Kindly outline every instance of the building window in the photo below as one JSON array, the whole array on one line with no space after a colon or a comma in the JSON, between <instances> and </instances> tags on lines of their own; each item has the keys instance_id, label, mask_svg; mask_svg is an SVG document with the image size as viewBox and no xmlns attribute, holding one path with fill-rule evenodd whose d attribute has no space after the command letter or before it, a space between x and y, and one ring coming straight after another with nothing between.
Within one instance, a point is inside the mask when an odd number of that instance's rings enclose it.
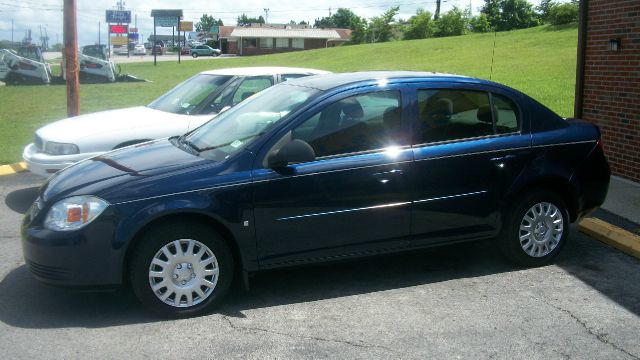
<instances>
[{"instance_id":1,"label":"building window","mask_svg":"<svg viewBox=\"0 0 640 360\"><path fill-rule=\"evenodd\" d=\"M246 48L253 48L257 47L257 38L244 38L243 41L243 47Z\"/></svg>"},{"instance_id":2,"label":"building window","mask_svg":"<svg viewBox=\"0 0 640 360\"><path fill-rule=\"evenodd\" d=\"M297 49L304 49L304 39L302 38L293 38L292 41L292 48Z\"/></svg>"},{"instance_id":3,"label":"building window","mask_svg":"<svg viewBox=\"0 0 640 360\"><path fill-rule=\"evenodd\" d=\"M261 38L260 41L260 47L264 49L272 49L273 47L273 38Z\"/></svg>"},{"instance_id":4,"label":"building window","mask_svg":"<svg viewBox=\"0 0 640 360\"><path fill-rule=\"evenodd\" d=\"M279 49L285 48L289 48L289 39L287 38L276 38L276 48L281 48Z\"/></svg>"}]
</instances>

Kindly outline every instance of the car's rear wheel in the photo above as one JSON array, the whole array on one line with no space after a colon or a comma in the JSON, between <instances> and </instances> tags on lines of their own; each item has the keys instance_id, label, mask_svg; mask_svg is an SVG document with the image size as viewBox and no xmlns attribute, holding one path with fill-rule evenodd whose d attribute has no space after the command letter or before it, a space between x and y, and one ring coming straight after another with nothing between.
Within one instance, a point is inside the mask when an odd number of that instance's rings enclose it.
<instances>
[{"instance_id":1,"label":"car's rear wheel","mask_svg":"<svg viewBox=\"0 0 640 360\"><path fill-rule=\"evenodd\" d=\"M144 235L134 253L130 266L130 280L135 293L144 305L161 316L170 317L186 317L200 315L220 305L232 282L234 270L232 253L226 243L213 229L198 223L185 222L187 223L171 223L151 229Z\"/></svg>"},{"instance_id":2,"label":"car's rear wheel","mask_svg":"<svg viewBox=\"0 0 640 360\"><path fill-rule=\"evenodd\" d=\"M558 255L567 242L569 231L569 220L567 208L561 197L552 192L539 190L520 197L516 202L511 212L506 218L505 226L499 240L502 252L511 260L520 265L527 266L539 266L549 263Z\"/></svg>"},{"instance_id":3,"label":"car's rear wheel","mask_svg":"<svg viewBox=\"0 0 640 360\"><path fill-rule=\"evenodd\" d=\"M197 58L198 56L198 54L197 53L193 53L191 54L193 58Z\"/></svg>"}]
</instances>

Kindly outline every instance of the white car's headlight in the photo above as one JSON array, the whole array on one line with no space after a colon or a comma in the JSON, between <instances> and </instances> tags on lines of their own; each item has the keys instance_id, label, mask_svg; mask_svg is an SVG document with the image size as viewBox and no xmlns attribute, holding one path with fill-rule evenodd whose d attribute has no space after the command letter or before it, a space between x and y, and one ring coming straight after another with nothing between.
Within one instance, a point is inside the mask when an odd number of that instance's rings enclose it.
<instances>
[{"instance_id":1,"label":"white car's headlight","mask_svg":"<svg viewBox=\"0 0 640 360\"><path fill-rule=\"evenodd\" d=\"M76 196L61 200L56 203L50 208L44 221L45 228L57 231L67 231L79 229L87 225L102 213L109 205L106 201L94 196Z\"/></svg>"},{"instance_id":2,"label":"white car's headlight","mask_svg":"<svg viewBox=\"0 0 640 360\"><path fill-rule=\"evenodd\" d=\"M44 152L48 154L55 155L70 155L79 153L79 149L77 145L68 143L46 142L44 146Z\"/></svg>"}]
</instances>

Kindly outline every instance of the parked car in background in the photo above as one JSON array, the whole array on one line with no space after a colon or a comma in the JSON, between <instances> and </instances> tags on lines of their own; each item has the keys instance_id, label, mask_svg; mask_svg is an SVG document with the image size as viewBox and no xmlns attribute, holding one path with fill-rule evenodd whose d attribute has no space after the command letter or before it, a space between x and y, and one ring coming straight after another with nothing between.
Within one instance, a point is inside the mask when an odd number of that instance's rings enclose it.
<instances>
[{"instance_id":1,"label":"parked car in background","mask_svg":"<svg viewBox=\"0 0 640 360\"><path fill-rule=\"evenodd\" d=\"M133 54L136 55L146 55L146 50L144 46L145 45L140 44L136 44L133 50Z\"/></svg>"},{"instance_id":2,"label":"parked car in background","mask_svg":"<svg viewBox=\"0 0 640 360\"><path fill-rule=\"evenodd\" d=\"M113 54L116 55L127 55L129 50L128 50L127 46L113 46Z\"/></svg>"},{"instance_id":3,"label":"parked car in background","mask_svg":"<svg viewBox=\"0 0 640 360\"><path fill-rule=\"evenodd\" d=\"M191 48L191 56L195 58L199 56L218 56L222 53L219 49L215 49L207 45L198 45L198 46Z\"/></svg>"},{"instance_id":4,"label":"parked car in background","mask_svg":"<svg viewBox=\"0 0 640 360\"><path fill-rule=\"evenodd\" d=\"M164 47L158 44L156 44L153 49L152 51L152 55L163 55L164 53Z\"/></svg>"},{"instance_id":5,"label":"parked car in background","mask_svg":"<svg viewBox=\"0 0 640 360\"><path fill-rule=\"evenodd\" d=\"M101 154L105 152L158 138L182 134L199 126L216 116L220 112L236 105L248 97L274 84L293 78L327 72L313 69L277 67L250 67L248 68L233 68L202 72L183 82L148 105L89 114L58 121L45 126L36 131L34 142L24 149L23 156L31 172L43 176L48 176L63 168L83 159Z\"/></svg>"},{"instance_id":6,"label":"parked car in background","mask_svg":"<svg viewBox=\"0 0 640 360\"><path fill-rule=\"evenodd\" d=\"M365 72L307 77L278 84L188 134L146 143L83 161L53 176L42 187L22 226L22 245L26 264L37 279L53 284L89 286L129 283L143 304L164 316L181 317L198 315L220 305L234 278L264 269L395 252L479 240L521 266L539 266L551 262L568 242L569 226L602 204L607 192L610 174L598 127L579 120L565 120L531 98L511 88L483 80L443 74L408 72Z\"/></svg>"},{"instance_id":7,"label":"parked car in background","mask_svg":"<svg viewBox=\"0 0 640 360\"><path fill-rule=\"evenodd\" d=\"M9 71L9 67L7 65L4 61L4 54L2 53L0 53L0 81L4 81L5 78Z\"/></svg>"},{"instance_id":8,"label":"parked car in background","mask_svg":"<svg viewBox=\"0 0 640 360\"><path fill-rule=\"evenodd\" d=\"M191 51L191 48L188 46L184 46L182 47L181 48L181 55L189 55Z\"/></svg>"}]
</instances>

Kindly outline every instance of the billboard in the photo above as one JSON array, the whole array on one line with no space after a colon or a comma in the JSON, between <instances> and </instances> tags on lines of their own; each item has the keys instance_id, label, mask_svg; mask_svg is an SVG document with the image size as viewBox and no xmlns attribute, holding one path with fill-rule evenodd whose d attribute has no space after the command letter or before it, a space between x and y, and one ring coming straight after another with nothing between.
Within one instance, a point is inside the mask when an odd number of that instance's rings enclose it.
<instances>
[{"instance_id":1,"label":"billboard","mask_svg":"<svg viewBox=\"0 0 640 360\"><path fill-rule=\"evenodd\" d=\"M125 10L106 10L106 22L109 23L124 23L128 24L131 23L131 11Z\"/></svg>"},{"instance_id":2,"label":"billboard","mask_svg":"<svg viewBox=\"0 0 640 360\"><path fill-rule=\"evenodd\" d=\"M110 33L119 34L124 34L128 33L128 25L109 25L109 31Z\"/></svg>"},{"instance_id":3,"label":"billboard","mask_svg":"<svg viewBox=\"0 0 640 360\"><path fill-rule=\"evenodd\" d=\"M157 16L159 17L155 17L155 25L158 27L173 27L178 25L178 19L177 17L163 16Z\"/></svg>"},{"instance_id":4,"label":"billboard","mask_svg":"<svg viewBox=\"0 0 640 360\"><path fill-rule=\"evenodd\" d=\"M117 45L115 46L123 45L127 45L129 41L128 42L128 37L124 36L119 36L121 37L115 36L111 36L110 41L112 45Z\"/></svg>"},{"instance_id":5,"label":"billboard","mask_svg":"<svg viewBox=\"0 0 640 360\"><path fill-rule=\"evenodd\" d=\"M180 25L179 30L180 31L190 32L193 31L193 22L187 21L180 21Z\"/></svg>"}]
</instances>

